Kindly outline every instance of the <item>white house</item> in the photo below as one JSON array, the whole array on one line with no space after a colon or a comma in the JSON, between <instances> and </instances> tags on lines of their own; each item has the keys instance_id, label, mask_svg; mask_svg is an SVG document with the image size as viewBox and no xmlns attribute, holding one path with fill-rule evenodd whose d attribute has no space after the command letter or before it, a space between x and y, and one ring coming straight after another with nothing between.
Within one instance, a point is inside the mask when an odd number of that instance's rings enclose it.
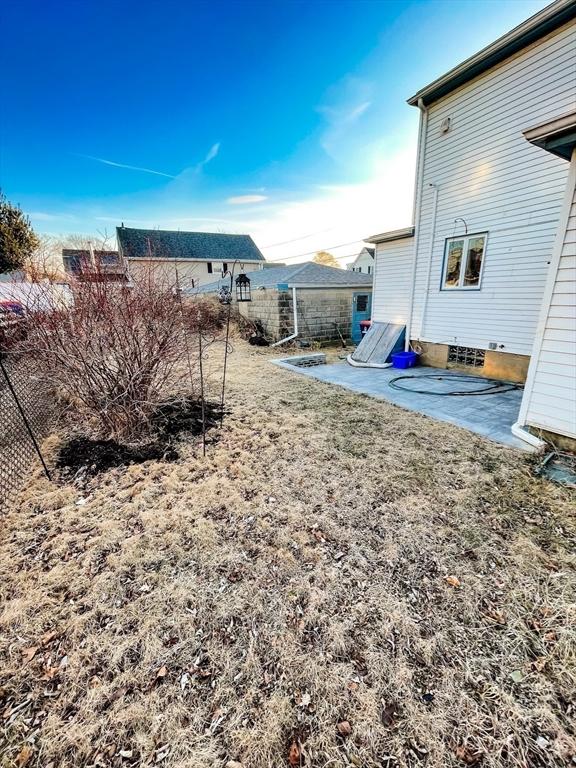
<instances>
[{"instance_id":1,"label":"white house","mask_svg":"<svg viewBox=\"0 0 576 768\"><path fill-rule=\"evenodd\" d=\"M569 173L571 152L576 140L576 3L572 0L558 0L414 95L408 103L421 110L413 227L366 238L376 246L372 319L406 324L406 340L422 348L422 362L443 367L472 366L477 374L527 383L518 424L576 439L576 345L574 211L574 169Z\"/></svg>"},{"instance_id":2,"label":"white house","mask_svg":"<svg viewBox=\"0 0 576 768\"><path fill-rule=\"evenodd\" d=\"M375 251L376 249L364 246L354 261L347 265L347 269L356 272L370 275L373 274Z\"/></svg>"},{"instance_id":3,"label":"white house","mask_svg":"<svg viewBox=\"0 0 576 768\"><path fill-rule=\"evenodd\" d=\"M157 279L168 282L177 280L182 288L192 288L207 282L211 282L236 261L243 265L246 270L262 269L265 258L249 235L179 231L154 230L122 227L116 227L119 256L126 267L130 278L134 280L152 275Z\"/></svg>"}]
</instances>

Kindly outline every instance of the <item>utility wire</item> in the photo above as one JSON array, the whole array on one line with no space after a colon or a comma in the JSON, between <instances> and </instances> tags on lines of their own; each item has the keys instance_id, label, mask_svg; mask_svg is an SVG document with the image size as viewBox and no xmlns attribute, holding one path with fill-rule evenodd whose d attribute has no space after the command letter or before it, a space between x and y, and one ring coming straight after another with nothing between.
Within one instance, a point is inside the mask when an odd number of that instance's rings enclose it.
<instances>
[{"instance_id":1,"label":"utility wire","mask_svg":"<svg viewBox=\"0 0 576 768\"><path fill-rule=\"evenodd\" d=\"M333 245L322 248L319 248L312 251L289 256L284 257L280 257L279 260L284 260L300 258L305 256L314 255L321 251L329 251L332 249L343 247L363 242L362 238L348 242L336 245ZM351 255L358 255L356 254L349 254L345 255L340 255L334 257L337 259L347 258Z\"/></svg>"},{"instance_id":2,"label":"utility wire","mask_svg":"<svg viewBox=\"0 0 576 768\"><path fill-rule=\"evenodd\" d=\"M270 248L288 244L309 238L323 233L329 231L335 227L331 227L324 230L322 230L302 236L297 237L289 240L268 245L261 247L264 248Z\"/></svg>"}]
</instances>

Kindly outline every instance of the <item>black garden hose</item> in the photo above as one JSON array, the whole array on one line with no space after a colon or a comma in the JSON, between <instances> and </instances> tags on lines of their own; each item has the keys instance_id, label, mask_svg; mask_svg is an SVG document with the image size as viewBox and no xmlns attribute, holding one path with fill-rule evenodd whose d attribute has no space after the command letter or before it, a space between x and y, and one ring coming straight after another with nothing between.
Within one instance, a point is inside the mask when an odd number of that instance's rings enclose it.
<instances>
[{"instance_id":1,"label":"black garden hose","mask_svg":"<svg viewBox=\"0 0 576 768\"><path fill-rule=\"evenodd\" d=\"M423 394L441 396L473 396L495 394L523 388L522 386L514 383L490 379L484 379L480 377L446 373L441 375L435 374L409 375L399 376L389 381L389 385L393 388L397 390L418 394ZM481 382L486 385L480 389L467 391L462 391L458 390L443 392L435 392L428 389L415 389L399 385L397 382L410 379L426 379L428 378L440 381L447 379L453 379L456 381L466 381Z\"/></svg>"}]
</instances>

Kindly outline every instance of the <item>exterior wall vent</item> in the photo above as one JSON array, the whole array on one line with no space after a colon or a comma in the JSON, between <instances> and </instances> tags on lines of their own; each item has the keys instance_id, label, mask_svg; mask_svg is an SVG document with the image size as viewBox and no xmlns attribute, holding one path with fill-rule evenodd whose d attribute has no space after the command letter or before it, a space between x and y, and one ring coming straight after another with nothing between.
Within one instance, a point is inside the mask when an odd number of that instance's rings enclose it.
<instances>
[{"instance_id":1,"label":"exterior wall vent","mask_svg":"<svg viewBox=\"0 0 576 768\"><path fill-rule=\"evenodd\" d=\"M447 117L442 120L440 128L442 134L446 134L450 130L451 124L451 117Z\"/></svg>"},{"instance_id":2,"label":"exterior wall vent","mask_svg":"<svg viewBox=\"0 0 576 768\"><path fill-rule=\"evenodd\" d=\"M481 368L484 366L485 356L485 350L460 346L449 346L448 357L448 363L451 363L464 366L476 368Z\"/></svg>"}]
</instances>

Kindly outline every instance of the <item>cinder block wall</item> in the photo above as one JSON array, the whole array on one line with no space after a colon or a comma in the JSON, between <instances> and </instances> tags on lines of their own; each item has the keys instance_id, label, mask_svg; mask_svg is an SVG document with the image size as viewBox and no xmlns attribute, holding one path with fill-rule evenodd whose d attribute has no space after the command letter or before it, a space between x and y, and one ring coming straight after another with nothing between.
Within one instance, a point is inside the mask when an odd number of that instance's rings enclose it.
<instances>
[{"instance_id":1,"label":"cinder block wall","mask_svg":"<svg viewBox=\"0 0 576 768\"><path fill-rule=\"evenodd\" d=\"M281 330L279 301L280 295L276 289L268 289L262 290L252 290L251 294L253 299L249 302L238 302L239 313L248 319L253 321L257 320L261 322L264 328L266 336L275 341L282 338Z\"/></svg>"},{"instance_id":2,"label":"cinder block wall","mask_svg":"<svg viewBox=\"0 0 576 768\"><path fill-rule=\"evenodd\" d=\"M338 329L343 338L350 339L351 333L353 294L359 289L343 288L325 288L321 289L303 288L297 290L299 332L300 338L321 343L339 339ZM285 337L293 333L293 305L292 290L281 291L267 289L263 291L252 291L252 301L238 304L242 315L252 320L258 319L264 326L267 336L275 341ZM369 287L365 292L372 293Z\"/></svg>"},{"instance_id":3,"label":"cinder block wall","mask_svg":"<svg viewBox=\"0 0 576 768\"><path fill-rule=\"evenodd\" d=\"M321 343L334 340L339 338L338 329L343 337L347 339L351 338L351 331L353 300L354 289L344 288L333 288L329 289L301 289L297 291L299 325L302 337ZM290 299L290 312L293 303Z\"/></svg>"}]
</instances>

